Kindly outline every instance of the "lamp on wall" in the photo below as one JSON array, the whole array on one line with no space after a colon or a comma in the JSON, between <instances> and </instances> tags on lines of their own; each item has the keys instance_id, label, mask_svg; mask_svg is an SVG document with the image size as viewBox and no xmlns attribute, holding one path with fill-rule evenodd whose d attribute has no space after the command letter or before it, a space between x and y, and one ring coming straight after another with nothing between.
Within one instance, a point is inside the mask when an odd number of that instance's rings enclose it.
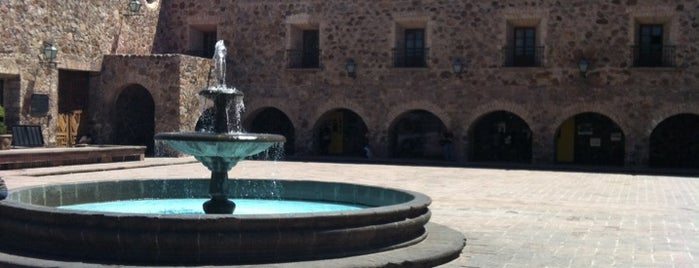
<instances>
[{"instance_id":1,"label":"lamp on wall","mask_svg":"<svg viewBox=\"0 0 699 268\"><path fill-rule=\"evenodd\" d=\"M128 11L130 12L129 15L135 15L139 14L140 9L142 5L143 4L139 1L141 0L130 0L128 4Z\"/></svg>"},{"instance_id":2,"label":"lamp on wall","mask_svg":"<svg viewBox=\"0 0 699 268\"><path fill-rule=\"evenodd\" d=\"M53 42L45 42L44 47L42 52L44 59L49 65L49 66L53 66L55 67L57 63L56 60L58 50L54 44Z\"/></svg>"},{"instance_id":3,"label":"lamp on wall","mask_svg":"<svg viewBox=\"0 0 699 268\"><path fill-rule=\"evenodd\" d=\"M452 61L452 70L455 75L460 76L463 71L464 67L463 62L460 58L454 58Z\"/></svg>"},{"instance_id":4,"label":"lamp on wall","mask_svg":"<svg viewBox=\"0 0 699 268\"><path fill-rule=\"evenodd\" d=\"M578 66L578 68L582 77L586 77L590 62L584 57L581 57L577 64Z\"/></svg>"},{"instance_id":5,"label":"lamp on wall","mask_svg":"<svg viewBox=\"0 0 699 268\"><path fill-rule=\"evenodd\" d=\"M345 68L347 72L348 77L355 78L356 78L356 66L357 68L356 62L352 59L348 59L346 63Z\"/></svg>"}]
</instances>

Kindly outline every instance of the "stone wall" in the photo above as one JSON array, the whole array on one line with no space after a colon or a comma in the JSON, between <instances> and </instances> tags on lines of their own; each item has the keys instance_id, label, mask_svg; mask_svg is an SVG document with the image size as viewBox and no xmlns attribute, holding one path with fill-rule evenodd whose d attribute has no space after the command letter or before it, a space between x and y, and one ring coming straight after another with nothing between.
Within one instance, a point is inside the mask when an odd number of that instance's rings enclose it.
<instances>
[{"instance_id":1,"label":"stone wall","mask_svg":"<svg viewBox=\"0 0 699 268\"><path fill-rule=\"evenodd\" d=\"M144 5L138 16L127 16L126 1L99 0L89 1L35 1L9 0L0 2L0 23L3 27L0 36L3 41L0 45L0 77L5 79L5 105L9 124L37 124L42 126L47 145L55 144L55 132L58 109L58 69L100 72L103 54L132 53L146 54L151 52L159 11L159 1L143 1ZM45 115L31 115L29 106L32 94L47 94L49 98L49 113ZM41 55L41 51L47 42L53 42L58 49L57 64L49 65Z\"/></svg>"},{"instance_id":2,"label":"stone wall","mask_svg":"<svg viewBox=\"0 0 699 268\"><path fill-rule=\"evenodd\" d=\"M136 85L145 88L152 98L155 105L154 117L155 127L155 133L177 131L192 131L197 120L200 115L199 98L197 93L208 85L211 66L211 60L183 55L171 54L159 54L155 55L109 55L104 58L102 72L91 80L90 96L92 100L90 104L91 120L94 124L96 136L100 138L99 143L114 143L114 120L118 116L114 108L119 96L125 88Z\"/></svg>"},{"instance_id":3,"label":"stone wall","mask_svg":"<svg viewBox=\"0 0 699 268\"><path fill-rule=\"evenodd\" d=\"M466 158L469 147L469 130L476 120L489 112L504 110L520 116L533 129L534 163L553 163L556 129L568 118L583 112L595 112L608 116L622 128L626 138L626 163L641 164L647 160L649 134L661 120L678 113L699 114L697 90L699 86L699 34L698 3L683 1L517 1L296 1L238 0L234 8L226 7L226 20L219 27L220 38L229 41L229 66L232 70L231 83L245 92L248 112L265 107L276 107L288 115L295 126L299 151L309 150L315 123L324 113L336 108L347 108L359 114L370 129L371 142L380 155L385 155L389 128L399 114L416 109L427 110L438 116L457 136L461 159ZM636 21L667 23L670 29L668 42L676 46L676 68L633 68L631 47L634 42ZM540 43L544 46L543 67L531 68L502 67L502 49L507 43L508 24L514 24L538 22ZM425 25L429 55L428 68L393 68L391 49L395 46L396 26L416 21ZM287 69L285 52L290 46L290 26L295 25L314 25L320 32L321 68L308 70ZM466 70L460 77L451 72L451 58L464 58ZM584 55L592 64L586 78L580 76L576 63ZM348 78L344 68L347 58L355 59L358 71L356 79ZM206 11L197 9L192 16ZM187 24L183 14L179 22ZM173 27L172 32L186 31Z\"/></svg>"},{"instance_id":4,"label":"stone wall","mask_svg":"<svg viewBox=\"0 0 699 268\"><path fill-rule=\"evenodd\" d=\"M5 82L6 113L10 123L37 124L44 126L50 144L54 138L58 71L42 62L39 52L45 41L54 40L59 50L57 69L91 71L91 117L102 120L99 129L107 138L111 133L108 112L120 90L132 83L142 85L153 95L159 114L178 115L177 120L158 118L156 131L187 130L197 120L192 111L197 104L196 93L207 83L201 75L208 74L208 60L194 57L166 56L146 56L152 54L188 53L195 47L197 31L215 31L228 47L228 84L246 92L247 117L266 107L274 107L284 112L295 126L297 153L311 153L312 137L319 119L327 112L339 108L346 108L358 114L369 128L370 143L378 156L387 156L390 129L400 115L412 110L426 110L437 116L456 136L456 145L461 161L467 161L473 125L484 115L496 111L508 111L522 118L533 131L533 162L552 163L557 129L566 119L584 112L600 113L612 119L624 132L627 165L643 165L647 162L649 135L659 122L678 113L699 114L699 13L699 2L683 0L572 0L568 1L548 0L527 1L513 0L481 1L393 0L325 1L321 0L145 1L140 16L125 16L125 3L107 0L50 2L9 0L0 3L3 42L0 46L0 76ZM638 23L659 23L667 26L665 42L675 46L675 66L668 68L633 68L631 46L635 44ZM503 67L503 51L514 26L537 26L537 44L543 46L543 66L530 68ZM392 50L400 38L400 28L424 27L429 51L427 68L394 68ZM321 69L287 69L287 51L293 44L293 28L319 29ZM30 96L35 93L48 94L51 101L50 116L32 116L29 111ZM580 76L576 63L583 56L592 63L586 77ZM357 78L347 77L344 64L351 58L357 63ZM456 58L463 59L465 70L461 75L452 74L451 61ZM141 56L103 56L116 54Z\"/></svg>"}]
</instances>

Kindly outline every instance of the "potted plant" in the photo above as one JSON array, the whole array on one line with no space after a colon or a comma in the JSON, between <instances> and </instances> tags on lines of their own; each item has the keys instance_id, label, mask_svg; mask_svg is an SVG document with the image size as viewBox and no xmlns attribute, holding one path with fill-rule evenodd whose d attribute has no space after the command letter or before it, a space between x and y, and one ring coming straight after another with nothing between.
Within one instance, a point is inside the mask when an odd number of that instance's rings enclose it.
<instances>
[{"instance_id":1,"label":"potted plant","mask_svg":"<svg viewBox=\"0 0 699 268\"><path fill-rule=\"evenodd\" d=\"M12 142L12 136L11 134L7 134L7 129L4 123L4 109L1 105L0 108L0 149L3 150L10 149Z\"/></svg>"}]
</instances>

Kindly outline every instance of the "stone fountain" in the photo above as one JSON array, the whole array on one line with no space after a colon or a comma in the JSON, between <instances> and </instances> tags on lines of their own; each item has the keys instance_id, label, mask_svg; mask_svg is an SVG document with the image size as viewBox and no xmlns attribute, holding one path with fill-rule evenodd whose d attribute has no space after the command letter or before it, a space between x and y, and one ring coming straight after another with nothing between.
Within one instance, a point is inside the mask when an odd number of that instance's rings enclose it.
<instances>
[{"instance_id":1,"label":"stone fountain","mask_svg":"<svg viewBox=\"0 0 699 268\"><path fill-rule=\"evenodd\" d=\"M225 47L219 41L215 61L215 85L199 93L214 102L213 122L208 131L177 133L160 133L156 137L184 153L192 155L211 171L211 179L134 179L60 184L12 189L0 203L0 267L98 267L116 265L161 266L166 265L251 265L283 267L288 264L294 267L428 267L440 265L458 257L465 244L462 234L444 226L429 223L431 198L417 192L339 182L273 180L283 191L273 198L358 205L364 208L358 210L311 213L248 215L231 214L236 205L227 198L269 199L268 195L248 190L270 184L271 180L243 179L228 180L228 171L246 156L258 153L273 145L285 141L280 135L241 133L239 124L240 112L237 108L232 120L229 114L231 104L242 101L242 92L225 86ZM128 200L155 199L171 200L185 198L206 198L207 188L210 199L204 203L205 215L147 214L74 210L61 208L69 205Z\"/></svg>"},{"instance_id":2,"label":"stone fountain","mask_svg":"<svg viewBox=\"0 0 699 268\"><path fill-rule=\"evenodd\" d=\"M164 141L180 152L193 156L211 171L211 178L209 192L211 199L202 205L206 214L232 214L236 205L228 199L228 173L238 162L244 158L261 152L276 144L284 142L285 138L281 135L267 134L243 133L240 121L243 102L243 93L235 88L230 88L225 84L226 64L226 49L222 39L215 44L214 63L214 85L203 90L198 94L213 101L213 117L209 126L204 126L202 132L178 132L160 133L155 135L155 139ZM232 123L229 115L232 107L234 112Z\"/></svg>"}]
</instances>

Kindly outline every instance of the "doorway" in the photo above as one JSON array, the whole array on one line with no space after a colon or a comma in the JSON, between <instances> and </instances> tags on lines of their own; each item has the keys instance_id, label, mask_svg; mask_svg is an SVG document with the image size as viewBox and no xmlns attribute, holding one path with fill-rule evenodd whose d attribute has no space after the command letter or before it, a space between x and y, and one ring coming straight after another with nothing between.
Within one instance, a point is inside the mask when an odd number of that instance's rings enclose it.
<instances>
[{"instance_id":1,"label":"doorway","mask_svg":"<svg viewBox=\"0 0 699 268\"><path fill-rule=\"evenodd\" d=\"M117 99L115 106L114 143L121 145L137 145L146 146L145 156L154 156L154 137L155 131L154 108L155 108L153 99L148 90L139 85L131 85L123 90Z\"/></svg>"}]
</instances>

